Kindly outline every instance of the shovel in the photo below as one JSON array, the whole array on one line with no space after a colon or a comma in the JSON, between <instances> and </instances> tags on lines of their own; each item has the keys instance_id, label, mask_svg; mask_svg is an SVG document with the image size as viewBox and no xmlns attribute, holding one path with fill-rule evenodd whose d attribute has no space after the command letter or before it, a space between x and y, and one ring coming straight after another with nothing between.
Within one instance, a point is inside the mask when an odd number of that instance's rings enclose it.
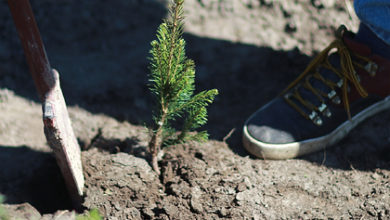
<instances>
[{"instance_id":1,"label":"shovel","mask_svg":"<svg viewBox=\"0 0 390 220\"><path fill-rule=\"evenodd\" d=\"M81 161L80 148L74 134L69 117L65 101L60 87L59 76L58 72L51 68L32 10L29 0L8 0L8 4L20 39L22 44L28 65L42 104L43 115L44 131L48 144L53 150L55 157L63 176L73 204L78 208L81 204L83 192L84 180Z\"/></svg>"}]
</instances>

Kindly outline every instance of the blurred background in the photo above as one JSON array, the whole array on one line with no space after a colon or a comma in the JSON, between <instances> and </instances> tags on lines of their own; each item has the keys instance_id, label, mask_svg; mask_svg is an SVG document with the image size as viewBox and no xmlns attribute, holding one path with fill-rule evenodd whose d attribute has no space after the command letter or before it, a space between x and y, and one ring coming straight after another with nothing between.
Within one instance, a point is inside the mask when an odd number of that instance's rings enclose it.
<instances>
[{"instance_id":1,"label":"blurred background","mask_svg":"<svg viewBox=\"0 0 390 220\"><path fill-rule=\"evenodd\" d=\"M187 56L195 61L197 77L196 81L198 90L217 88L220 94L210 109L208 128L213 138L221 140L233 127L239 130L244 121L253 111L276 95L298 74L303 70L311 55L325 47L333 37L333 31L341 24L345 24L353 30L357 28L357 22L348 10L348 1L331 1L311 0L289 1L255 0L185 0L185 39L187 43ZM148 61L150 43L155 37L155 33L158 26L166 16L168 0L114 0L110 1L42 0L32 0L31 2L52 67L60 71L61 85L68 105L81 107L93 113L102 113L135 124L148 125L151 120L150 114L153 103L147 87ZM38 100L6 2L0 2L0 87L9 89L19 95L34 101Z\"/></svg>"}]
</instances>

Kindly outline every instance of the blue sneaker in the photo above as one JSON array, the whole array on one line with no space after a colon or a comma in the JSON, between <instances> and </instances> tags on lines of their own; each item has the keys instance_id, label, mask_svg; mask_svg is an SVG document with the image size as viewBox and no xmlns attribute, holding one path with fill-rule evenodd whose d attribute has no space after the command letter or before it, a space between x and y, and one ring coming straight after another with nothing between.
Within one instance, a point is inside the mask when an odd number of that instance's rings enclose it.
<instances>
[{"instance_id":1,"label":"blue sneaker","mask_svg":"<svg viewBox=\"0 0 390 220\"><path fill-rule=\"evenodd\" d=\"M278 96L254 113L245 123L243 130L243 145L252 154L258 157L269 159L285 159L292 158L317 151L334 144L344 137L363 120L384 110L390 108L390 59L378 54L367 45L358 41L354 34L346 30L343 25L336 31L336 39L311 62L303 73Z\"/></svg>"}]
</instances>

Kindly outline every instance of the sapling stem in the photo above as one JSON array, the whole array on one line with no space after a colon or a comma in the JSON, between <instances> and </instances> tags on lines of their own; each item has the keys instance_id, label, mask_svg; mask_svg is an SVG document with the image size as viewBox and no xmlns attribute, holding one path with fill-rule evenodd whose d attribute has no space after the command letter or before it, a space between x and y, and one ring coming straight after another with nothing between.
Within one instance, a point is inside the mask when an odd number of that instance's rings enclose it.
<instances>
[{"instance_id":1,"label":"sapling stem","mask_svg":"<svg viewBox=\"0 0 390 220\"><path fill-rule=\"evenodd\" d=\"M153 131L152 137L149 143L149 150L151 154L152 160L152 167L159 176L160 172L158 164L158 154L161 148L162 138L162 133L164 124L167 114L165 110L162 114L161 120L157 123L158 126L154 133Z\"/></svg>"}]
</instances>

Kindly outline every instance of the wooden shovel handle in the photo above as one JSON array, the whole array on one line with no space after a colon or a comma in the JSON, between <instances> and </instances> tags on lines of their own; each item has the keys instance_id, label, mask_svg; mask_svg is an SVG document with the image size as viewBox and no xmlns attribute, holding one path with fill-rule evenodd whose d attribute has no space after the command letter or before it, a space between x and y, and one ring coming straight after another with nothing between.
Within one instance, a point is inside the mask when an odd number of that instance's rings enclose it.
<instances>
[{"instance_id":1,"label":"wooden shovel handle","mask_svg":"<svg viewBox=\"0 0 390 220\"><path fill-rule=\"evenodd\" d=\"M24 50L28 65L41 100L43 100L45 94L52 88L54 83L53 76L51 69L41 37L35 20L29 0L8 0L8 3L14 22L16 28Z\"/></svg>"}]
</instances>

